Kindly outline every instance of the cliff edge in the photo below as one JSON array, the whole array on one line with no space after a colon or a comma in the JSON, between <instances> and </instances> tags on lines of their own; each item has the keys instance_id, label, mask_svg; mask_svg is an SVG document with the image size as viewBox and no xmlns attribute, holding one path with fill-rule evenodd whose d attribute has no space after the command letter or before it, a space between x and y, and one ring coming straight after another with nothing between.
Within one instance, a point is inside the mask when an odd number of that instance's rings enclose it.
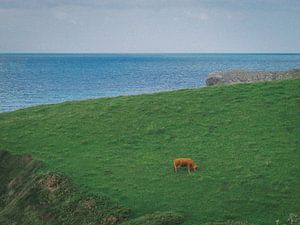
<instances>
[{"instance_id":1,"label":"cliff edge","mask_svg":"<svg viewBox=\"0 0 300 225\"><path fill-rule=\"evenodd\" d=\"M206 82L207 86L220 85L225 84L246 83L251 83L261 81L263 81L280 80L292 78L296 78L300 77L300 69L296 69L294 70L290 70L281 72L265 71L256 71L238 70L234 70L222 72L214 72L209 74L207 79Z\"/></svg>"}]
</instances>

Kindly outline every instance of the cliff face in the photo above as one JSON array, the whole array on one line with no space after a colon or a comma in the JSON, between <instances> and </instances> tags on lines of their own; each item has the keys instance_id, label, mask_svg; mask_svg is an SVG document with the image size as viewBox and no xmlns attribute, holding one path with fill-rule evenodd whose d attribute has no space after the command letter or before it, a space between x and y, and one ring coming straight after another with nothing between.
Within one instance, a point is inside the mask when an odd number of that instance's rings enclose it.
<instances>
[{"instance_id":1,"label":"cliff face","mask_svg":"<svg viewBox=\"0 0 300 225\"><path fill-rule=\"evenodd\" d=\"M19 156L13 155L5 151L0 151L0 224L29 224L33 225L38 224L95 224L112 225L119 224L128 218L129 214L129 210L118 205L107 198L96 196L84 196L78 192L67 177L60 174L49 173L44 175L39 174L38 171L42 165L40 162L34 160L28 155Z\"/></svg>"},{"instance_id":2,"label":"cliff face","mask_svg":"<svg viewBox=\"0 0 300 225\"><path fill-rule=\"evenodd\" d=\"M246 83L250 83L254 82L263 81L280 80L292 78L300 77L300 69L298 70L291 70L283 72L261 71L253 71L235 70L222 72L218 72L210 73L205 83L209 86L224 84Z\"/></svg>"},{"instance_id":3,"label":"cliff face","mask_svg":"<svg viewBox=\"0 0 300 225\"><path fill-rule=\"evenodd\" d=\"M10 154L9 152L0 150L0 225L38 225L42 224L49 225L65 224L80 225L88 224L91 225L95 224L100 225L136 225L140 224L149 225L179 225L183 223L183 217L173 212L160 212L149 214L133 219L129 218L130 210L118 204L107 197L99 196L85 195L79 192L74 186L69 178L61 174L53 173L41 174L38 170L42 167L42 163L32 159L30 155L25 155L19 156Z\"/></svg>"}]
</instances>

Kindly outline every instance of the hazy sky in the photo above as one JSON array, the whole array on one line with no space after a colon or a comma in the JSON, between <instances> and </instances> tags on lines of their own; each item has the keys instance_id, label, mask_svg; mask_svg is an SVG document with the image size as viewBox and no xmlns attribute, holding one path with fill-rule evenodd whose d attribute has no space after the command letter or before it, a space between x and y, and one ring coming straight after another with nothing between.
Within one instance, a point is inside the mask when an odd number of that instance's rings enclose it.
<instances>
[{"instance_id":1,"label":"hazy sky","mask_svg":"<svg viewBox=\"0 0 300 225\"><path fill-rule=\"evenodd\" d=\"M300 52L300 0L0 0L0 52Z\"/></svg>"}]
</instances>

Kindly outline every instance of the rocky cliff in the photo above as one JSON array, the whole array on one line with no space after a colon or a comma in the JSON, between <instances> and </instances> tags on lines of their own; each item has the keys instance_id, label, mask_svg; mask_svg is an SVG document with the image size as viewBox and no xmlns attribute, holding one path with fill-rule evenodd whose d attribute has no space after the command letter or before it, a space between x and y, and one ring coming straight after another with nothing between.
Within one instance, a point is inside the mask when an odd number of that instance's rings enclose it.
<instances>
[{"instance_id":1,"label":"rocky cliff","mask_svg":"<svg viewBox=\"0 0 300 225\"><path fill-rule=\"evenodd\" d=\"M209 74L206 83L208 86L226 84L245 83L249 83L261 81L280 80L300 77L300 69L296 69L298 70L292 70L280 72L266 71L256 71L238 70L234 70L222 72L214 72Z\"/></svg>"}]
</instances>

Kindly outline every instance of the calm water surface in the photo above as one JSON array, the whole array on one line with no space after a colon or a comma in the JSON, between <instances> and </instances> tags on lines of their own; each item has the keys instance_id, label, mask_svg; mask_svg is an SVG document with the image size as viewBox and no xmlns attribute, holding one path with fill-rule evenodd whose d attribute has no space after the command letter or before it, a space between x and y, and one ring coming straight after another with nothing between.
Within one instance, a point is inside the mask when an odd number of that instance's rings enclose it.
<instances>
[{"instance_id":1,"label":"calm water surface","mask_svg":"<svg viewBox=\"0 0 300 225\"><path fill-rule=\"evenodd\" d=\"M17 109L40 104L55 103L70 100L75 100L91 98L135 94L146 93L185 88L192 88L205 86L205 80L210 72L232 69L273 70L283 70L300 68L300 54L0 54L0 112L16 110Z\"/></svg>"}]
</instances>

